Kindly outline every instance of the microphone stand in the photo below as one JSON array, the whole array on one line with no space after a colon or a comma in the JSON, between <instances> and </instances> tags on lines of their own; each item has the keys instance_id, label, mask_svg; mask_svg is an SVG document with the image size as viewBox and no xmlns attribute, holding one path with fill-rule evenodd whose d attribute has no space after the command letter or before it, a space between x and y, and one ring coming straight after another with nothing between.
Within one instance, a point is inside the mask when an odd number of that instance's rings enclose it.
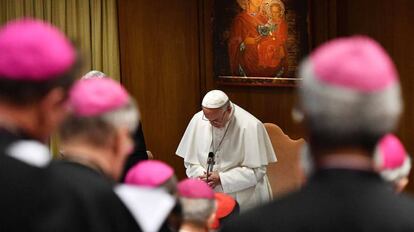
<instances>
[{"instance_id":1,"label":"microphone stand","mask_svg":"<svg viewBox=\"0 0 414 232\"><path fill-rule=\"evenodd\" d=\"M207 169L206 176L207 174L206 179L206 180L208 184L208 180L209 174L213 171L213 167L215 163L214 158L214 154L213 152L209 152L207 162Z\"/></svg>"}]
</instances>

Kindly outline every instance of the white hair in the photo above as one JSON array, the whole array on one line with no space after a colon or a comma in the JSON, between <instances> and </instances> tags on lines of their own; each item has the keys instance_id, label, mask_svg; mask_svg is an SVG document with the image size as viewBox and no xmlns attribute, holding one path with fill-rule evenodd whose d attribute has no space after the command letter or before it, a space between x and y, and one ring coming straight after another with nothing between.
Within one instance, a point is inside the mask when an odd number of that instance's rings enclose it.
<instances>
[{"instance_id":1,"label":"white hair","mask_svg":"<svg viewBox=\"0 0 414 232\"><path fill-rule=\"evenodd\" d=\"M379 146L377 146L375 150L373 160L374 158L374 166L378 168L380 170L379 173L384 180L388 182L397 182L402 179L408 177L409 174L411 169L411 159L409 155L407 153L403 163L401 166L394 168L385 169L380 168L383 166L383 160Z\"/></svg>"},{"instance_id":2,"label":"white hair","mask_svg":"<svg viewBox=\"0 0 414 232\"><path fill-rule=\"evenodd\" d=\"M106 76L106 74L100 71L96 70L92 70L90 71L83 76L82 77L81 79L85 79L98 78L105 78Z\"/></svg>"},{"instance_id":3,"label":"white hair","mask_svg":"<svg viewBox=\"0 0 414 232\"><path fill-rule=\"evenodd\" d=\"M59 135L62 142L65 143L77 138L83 138L85 142L97 146L103 146L107 144L108 140L117 129L124 128L128 129L132 133L135 131L139 123L139 112L135 102L131 99L127 104L119 108L103 114L95 116L77 116L76 114L72 114L64 120L59 129Z\"/></svg>"},{"instance_id":4,"label":"white hair","mask_svg":"<svg viewBox=\"0 0 414 232\"><path fill-rule=\"evenodd\" d=\"M315 75L311 62L308 58L300 65L299 74L303 79L299 91L302 107L312 128L321 131L337 136L350 136L363 133L380 136L395 129L397 123L402 110L402 103L400 85L396 82L383 90L370 93L367 93L345 88L337 87L320 82Z\"/></svg>"},{"instance_id":5,"label":"white hair","mask_svg":"<svg viewBox=\"0 0 414 232\"><path fill-rule=\"evenodd\" d=\"M300 164L303 171L305 175L306 176L308 177L312 175L314 171L314 165L313 158L310 151L309 147L307 143L304 143L301 148L300 153Z\"/></svg>"},{"instance_id":6,"label":"white hair","mask_svg":"<svg viewBox=\"0 0 414 232\"><path fill-rule=\"evenodd\" d=\"M381 177L385 180L389 182L396 182L406 177L408 177L409 174L411 169L411 159L409 158L407 158L404 162L402 166L394 169L385 169L381 171L380 172Z\"/></svg>"},{"instance_id":7,"label":"white hair","mask_svg":"<svg viewBox=\"0 0 414 232\"><path fill-rule=\"evenodd\" d=\"M180 202L182 206L182 213L184 221L186 221L201 225L205 225L210 216L215 212L215 208L216 208L214 199L197 199L182 197L180 197Z\"/></svg>"},{"instance_id":8,"label":"white hair","mask_svg":"<svg viewBox=\"0 0 414 232\"><path fill-rule=\"evenodd\" d=\"M130 132L134 132L137 128L139 124L140 115L135 102L131 97L129 101L125 106L124 106L120 108L113 111L111 111L100 116L103 120L104 121L112 125L117 128L123 127L128 129Z\"/></svg>"}]
</instances>

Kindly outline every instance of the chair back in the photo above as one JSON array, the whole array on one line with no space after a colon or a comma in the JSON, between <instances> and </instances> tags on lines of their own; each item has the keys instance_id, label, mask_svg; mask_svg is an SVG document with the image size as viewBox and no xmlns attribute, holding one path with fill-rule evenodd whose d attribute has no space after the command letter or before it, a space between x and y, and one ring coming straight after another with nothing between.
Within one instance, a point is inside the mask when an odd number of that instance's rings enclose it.
<instances>
[{"instance_id":1,"label":"chair back","mask_svg":"<svg viewBox=\"0 0 414 232\"><path fill-rule=\"evenodd\" d=\"M269 164L267 168L267 173L273 193L273 198L278 198L288 193L296 190L300 188L304 181L303 173L301 169L300 160L300 151L305 142L304 139L293 140L287 135L283 131L280 127L272 123L263 123L269 136L277 158L278 162Z\"/></svg>"}]
</instances>

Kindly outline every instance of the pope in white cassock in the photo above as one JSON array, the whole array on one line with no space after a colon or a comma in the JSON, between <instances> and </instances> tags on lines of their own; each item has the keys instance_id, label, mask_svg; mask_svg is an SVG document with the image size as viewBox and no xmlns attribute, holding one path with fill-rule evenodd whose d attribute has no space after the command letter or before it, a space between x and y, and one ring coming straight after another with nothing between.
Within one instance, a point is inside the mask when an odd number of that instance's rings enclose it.
<instances>
[{"instance_id":1,"label":"pope in white cassock","mask_svg":"<svg viewBox=\"0 0 414 232\"><path fill-rule=\"evenodd\" d=\"M223 92L219 90L212 90L205 95L202 102L202 111L195 114L189 124L177 149L176 154L183 158L187 176L191 178L199 178L205 181L217 192L224 192L234 197L240 205L242 211L270 200L272 195L272 191L266 173L266 168L269 163L277 161L273 148L267 133L262 123L252 115L240 107L230 101L227 95ZM214 165L212 164L212 171L208 170L208 161L209 155L214 157Z\"/></svg>"}]
</instances>

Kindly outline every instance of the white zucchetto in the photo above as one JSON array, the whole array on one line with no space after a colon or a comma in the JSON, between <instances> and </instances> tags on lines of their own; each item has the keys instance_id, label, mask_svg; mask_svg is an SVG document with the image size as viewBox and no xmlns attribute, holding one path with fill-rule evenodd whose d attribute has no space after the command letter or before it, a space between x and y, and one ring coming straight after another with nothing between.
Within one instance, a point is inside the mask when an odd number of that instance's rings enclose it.
<instances>
[{"instance_id":1,"label":"white zucchetto","mask_svg":"<svg viewBox=\"0 0 414 232\"><path fill-rule=\"evenodd\" d=\"M219 90L211 90L205 95L202 101L202 107L213 109L219 108L223 106L227 103L229 99L228 97L223 91Z\"/></svg>"}]
</instances>

